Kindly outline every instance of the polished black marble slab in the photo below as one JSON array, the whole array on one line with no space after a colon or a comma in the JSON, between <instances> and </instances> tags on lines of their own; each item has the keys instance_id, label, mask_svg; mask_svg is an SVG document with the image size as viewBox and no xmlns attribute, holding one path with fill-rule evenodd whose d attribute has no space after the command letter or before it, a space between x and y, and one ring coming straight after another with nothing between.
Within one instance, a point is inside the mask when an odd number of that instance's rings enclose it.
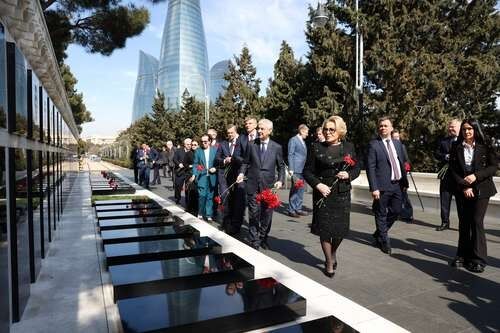
<instances>
[{"instance_id":1,"label":"polished black marble slab","mask_svg":"<svg viewBox=\"0 0 500 333\"><path fill-rule=\"evenodd\" d=\"M130 199L110 200L99 200L94 202L94 206L102 206L131 204L136 203L147 203L154 202L153 200L149 199L142 198L139 198L135 199Z\"/></svg>"},{"instance_id":2,"label":"polished black marble slab","mask_svg":"<svg viewBox=\"0 0 500 333\"><path fill-rule=\"evenodd\" d=\"M171 225L156 227L133 228L125 229L118 229L101 231L101 237L104 245L129 242L136 242L148 240L155 240L181 238L188 237L192 235L199 235L199 231L190 225L173 224Z\"/></svg>"},{"instance_id":3,"label":"polished black marble slab","mask_svg":"<svg viewBox=\"0 0 500 333\"><path fill-rule=\"evenodd\" d=\"M119 187L115 189L110 188L94 189L92 189L92 195L107 195L126 194L134 194L136 190L134 188L130 187L124 188Z\"/></svg>"},{"instance_id":4,"label":"polished black marble slab","mask_svg":"<svg viewBox=\"0 0 500 333\"><path fill-rule=\"evenodd\" d=\"M111 211L97 212L97 217L99 220L110 219L133 218L136 217L163 216L170 215L170 211L159 208L153 209L131 210Z\"/></svg>"},{"instance_id":5,"label":"polished black marble slab","mask_svg":"<svg viewBox=\"0 0 500 333\"><path fill-rule=\"evenodd\" d=\"M273 330L268 331L268 333L333 333L331 332L340 333L357 333L359 332L339 319L333 316L329 316L314 320Z\"/></svg>"},{"instance_id":6,"label":"polished black marble slab","mask_svg":"<svg viewBox=\"0 0 500 333\"><path fill-rule=\"evenodd\" d=\"M151 241L131 242L115 244L110 244L104 245L104 252L106 256L106 263L108 266L122 264L134 263L154 260L158 260L217 253L221 253L221 246L210 238L206 237L200 237L194 235L180 239L155 240Z\"/></svg>"},{"instance_id":7,"label":"polished black marble slab","mask_svg":"<svg viewBox=\"0 0 500 333\"><path fill-rule=\"evenodd\" d=\"M169 215L165 216L155 216L132 218L113 219L99 220L98 223L100 232L107 230L119 229L136 228L150 227L170 225L175 224L184 224L183 220L176 216Z\"/></svg>"},{"instance_id":8,"label":"polished black marble slab","mask_svg":"<svg viewBox=\"0 0 500 333\"><path fill-rule=\"evenodd\" d=\"M95 208L96 212L108 212L112 211L133 210L153 209L157 209L162 207L161 206L155 202L151 202L153 203L136 203L120 205L106 205L96 206Z\"/></svg>"},{"instance_id":9,"label":"polished black marble slab","mask_svg":"<svg viewBox=\"0 0 500 333\"><path fill-rule=\"evenodd\" d=\"M246 261L232 253L212 254L200 256L178 258L121 265L110 266L109 270L113 286L115 302L119 299L144 296L187 289L192 289L215 285L250 280L254 278L254 267Z\"/></svg>"},{"instance_id":10,"label":"polished black marble slab","mask_svg":"<svg viewBox=\"0 0 500 333\"><path fill-rule=\"evenodd\" d=\"M298 294L271 278L267 278L239 283L231 283L133 298L124 299L117 302L123 328L125 332L147 332L151 331L172 332L242 332L283 323L294 320L306 314L306 300Z\"/></svg>"}]
</instances>

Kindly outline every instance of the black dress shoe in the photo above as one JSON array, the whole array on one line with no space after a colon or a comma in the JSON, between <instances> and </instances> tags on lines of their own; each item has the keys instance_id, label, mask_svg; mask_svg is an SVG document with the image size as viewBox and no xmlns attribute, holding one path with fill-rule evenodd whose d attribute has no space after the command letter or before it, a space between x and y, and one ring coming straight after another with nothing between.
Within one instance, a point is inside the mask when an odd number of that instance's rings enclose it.
<instances>
[{"instance_id":1,"label":"black dress shoe","mask_svg":"<svg viewBox=\"0 0 500 333\"><path fill-rule=\"evenodd\" d=\"M326 269L326 267L323 271L324 275L330 278L333 278L335 274L335 271L331 272L328 272Z\"/></svg>"},{"instance_id":2,"label":"black dress shoe","mask_svg":"<svg viewBox=\"0 0 500 333\"><path fill-rule=\"evenodd\" d=\"M309 214L307 212L303 211L297 211L297 214L300 216L308 216Z\"/></svg>"},{"instance_id":3,"label":"black dress shoe","mask_svg":"<svg viewBox=\"0 0 500 333\"><path fill-rule=\"evenodd\" d=\"M300 216L299 214L291 212L290 212L287 214L291 217L295 218L299 218Z\"/></svg>"},{"instance_id":4,"label":"black dress shoe","mask_svg":"<svg viewBox=\"0 0 500 333\"><path fill-rule=\"evenodd\" d=\"M472 272L476 273L480 273L484 272L484 265L477 263L471 262L465 265L466 269Z\"/></svg>"},{"instance_id":5,"label":"black dress shoe","mask_svg":"<svg viewBox=\"0 0 500 333\"><path fill-rule=\"evenodd\" d=\"M270 250L270 247L268 243L267 242L266 240L265 242L263 242L261 243L261 247L266 250Z\"/></svg>"},{"instance_id":6,"label":"black dress shoe","mask_svg":"<svg viewBox=\"0 0 500 333\"><path fill-rule=\"evenodd\" d=\"M381 244L380 248L382 252L384 252L386 254L390 255L392 254L392 250L391 247L386 244Z\"/></svg>"},{"instance_id":7,"label":"black dress shoe","mask_svg":"<svg viewBox=\"0 0 500 333\"><path fill-rule=\"evenodd\" d=\"M450 266L453 267L463 267L464 263L464 258L462 257L456 257L450 262Z\"/></svg>"},{"instance_id":8,"label":"black dress shoe","mask_svg":"<svg viewBox=\"0 0 500 333\"><path fill-rule=\"evenodd\" d=\"M436 231L442 231L448 229L449 229L449 223L443 223L438 227L437 226Z\"/></svg>"}]
</instances>

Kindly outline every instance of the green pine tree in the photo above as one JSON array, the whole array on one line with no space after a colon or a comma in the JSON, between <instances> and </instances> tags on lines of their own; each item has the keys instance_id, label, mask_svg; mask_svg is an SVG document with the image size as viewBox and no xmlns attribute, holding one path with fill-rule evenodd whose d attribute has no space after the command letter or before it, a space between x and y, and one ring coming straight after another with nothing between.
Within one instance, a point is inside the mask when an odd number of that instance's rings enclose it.
<instances>
[{"instance_id":1,"label":"green pine tree","mask_svg":"<svg viewBox=\"0 0 500 333\"><path fill-rule=\"evenodd\" d=\"M274 66L274 77L269 80L269 85L266 96L264 100L264 116L273 121L274 125L273 132L273 139L286 146L288 139L294 134L293 129L297 128L300 123L304 122L304 118L302 112L298 92L301 88L300 85L302 81L300 79L302 73L303 67L299 61L295 59L293 50L284 40L281 45L280 53L277 61Z\"/></svg>"},{"instance_id":2,"label":"green pine tree","mask_svg":"<svg viewBox=\"0 0 500 333\"><path fill-rule=\"evenodd\" d=\"M256 78L256 69L253 65L249 49L245 45L239 57L235 56L234 61L229 64L229 69L224 78L228 83L227 88L222 96L216 101L213 112L210 117L210 126L217 128L223 128L228 124L232 123L242 126L245 118L251 115L258 116L262 113L261 100L259 96L261 79Z\"/></svg>"}]
</instances>

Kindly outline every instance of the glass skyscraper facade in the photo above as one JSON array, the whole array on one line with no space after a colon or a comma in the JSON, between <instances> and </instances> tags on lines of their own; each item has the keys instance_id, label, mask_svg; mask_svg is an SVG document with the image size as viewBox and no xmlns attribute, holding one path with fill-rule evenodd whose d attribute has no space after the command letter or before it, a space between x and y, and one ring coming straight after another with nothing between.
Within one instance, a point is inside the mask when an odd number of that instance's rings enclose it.
<instances>
[{"instance_id":1,"label":"glass skyscraper facade","mask_svg":"<svg viewBox=\"0 0 500 333\"><path fill-rule=\"evenodd\" d=\"M222 95L227 87L228 82L224 79L224 75L228 72L230 61L228 60L224 60L217 63L211 68L210 73L210 102L215 103L219 96Z\"/></svg>"},{"instance_id":2,"label":"glass skyscraper facade","mask_svg":"<svg viewBox=\"0 0 500 333\"><path fill-rule=\"evenodd\" d=\"M206 42L199 0L169 0L168 5L168 10L162 40L158 78L158 89L164 93L167 107L179 110L182 96L186 88L192 96L196 96L200 101L204 101L209 92L209 72Z\"/></svg>"},{"instance_id":3,"label":"glass skyscraper facade","mask_svg":"<svg viewBox=\"0 0 500 333\"><path fill-rule=\"evenodd\" d=\"M140 50L139 55L139 63L138 74L135 88L133 105L132 122L136 121L143 117L147 114L151 113L157 86L157 76L159 65L158 59Z\"/></svg>"}]
</instances>

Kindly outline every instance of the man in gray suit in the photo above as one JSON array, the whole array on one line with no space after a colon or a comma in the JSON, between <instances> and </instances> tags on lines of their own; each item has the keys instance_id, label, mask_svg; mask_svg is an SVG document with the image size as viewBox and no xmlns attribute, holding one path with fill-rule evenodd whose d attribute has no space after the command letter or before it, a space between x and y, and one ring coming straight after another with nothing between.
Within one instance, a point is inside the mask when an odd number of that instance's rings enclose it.
<instances>
[{"instance_id":1,"label":"man in gray suit","mask_svg":"<svg viewBox=\"0 0 500 333\"><path fill-rule=\"evenodd\" d=\"M300 187L296 187L295 185L298 180L303 180L302 172L304 167L307 156L307 149L305 141L309 133L309 129L305 124L301 124L298 128L298 134L289 139L288 146L288 152L289 174L292 179L292 184L289 195L289 205L288 212L289 216L296 218L307 215L307 213L302 210L304 190L304 186Z\"/></svg>"},{"instance_id":2,"label":"man in gray suit","mask_svg":"<svg viewBox=\"0 0 500 333\"><path fill-rule=\"evenodd\" d=\"M282 147L270 138L273 127L273 123L267 119L261 119L258 123L257 129L259 137L252 142L249 142L237 180L238 182L242 182L246 176L246 186L247 200L249 215L249 239L252 246L257 250L261 246L265 249L269 248L267 241L267 236L271 227L273 210L268 208L264 203L258 203L256 199L257 194L266 189L273 188L278 189L282 187L285 175L285 165L283 158ZM276 168L278 171L278 177L276 182Z\"/></svg>"}]
</instances>

